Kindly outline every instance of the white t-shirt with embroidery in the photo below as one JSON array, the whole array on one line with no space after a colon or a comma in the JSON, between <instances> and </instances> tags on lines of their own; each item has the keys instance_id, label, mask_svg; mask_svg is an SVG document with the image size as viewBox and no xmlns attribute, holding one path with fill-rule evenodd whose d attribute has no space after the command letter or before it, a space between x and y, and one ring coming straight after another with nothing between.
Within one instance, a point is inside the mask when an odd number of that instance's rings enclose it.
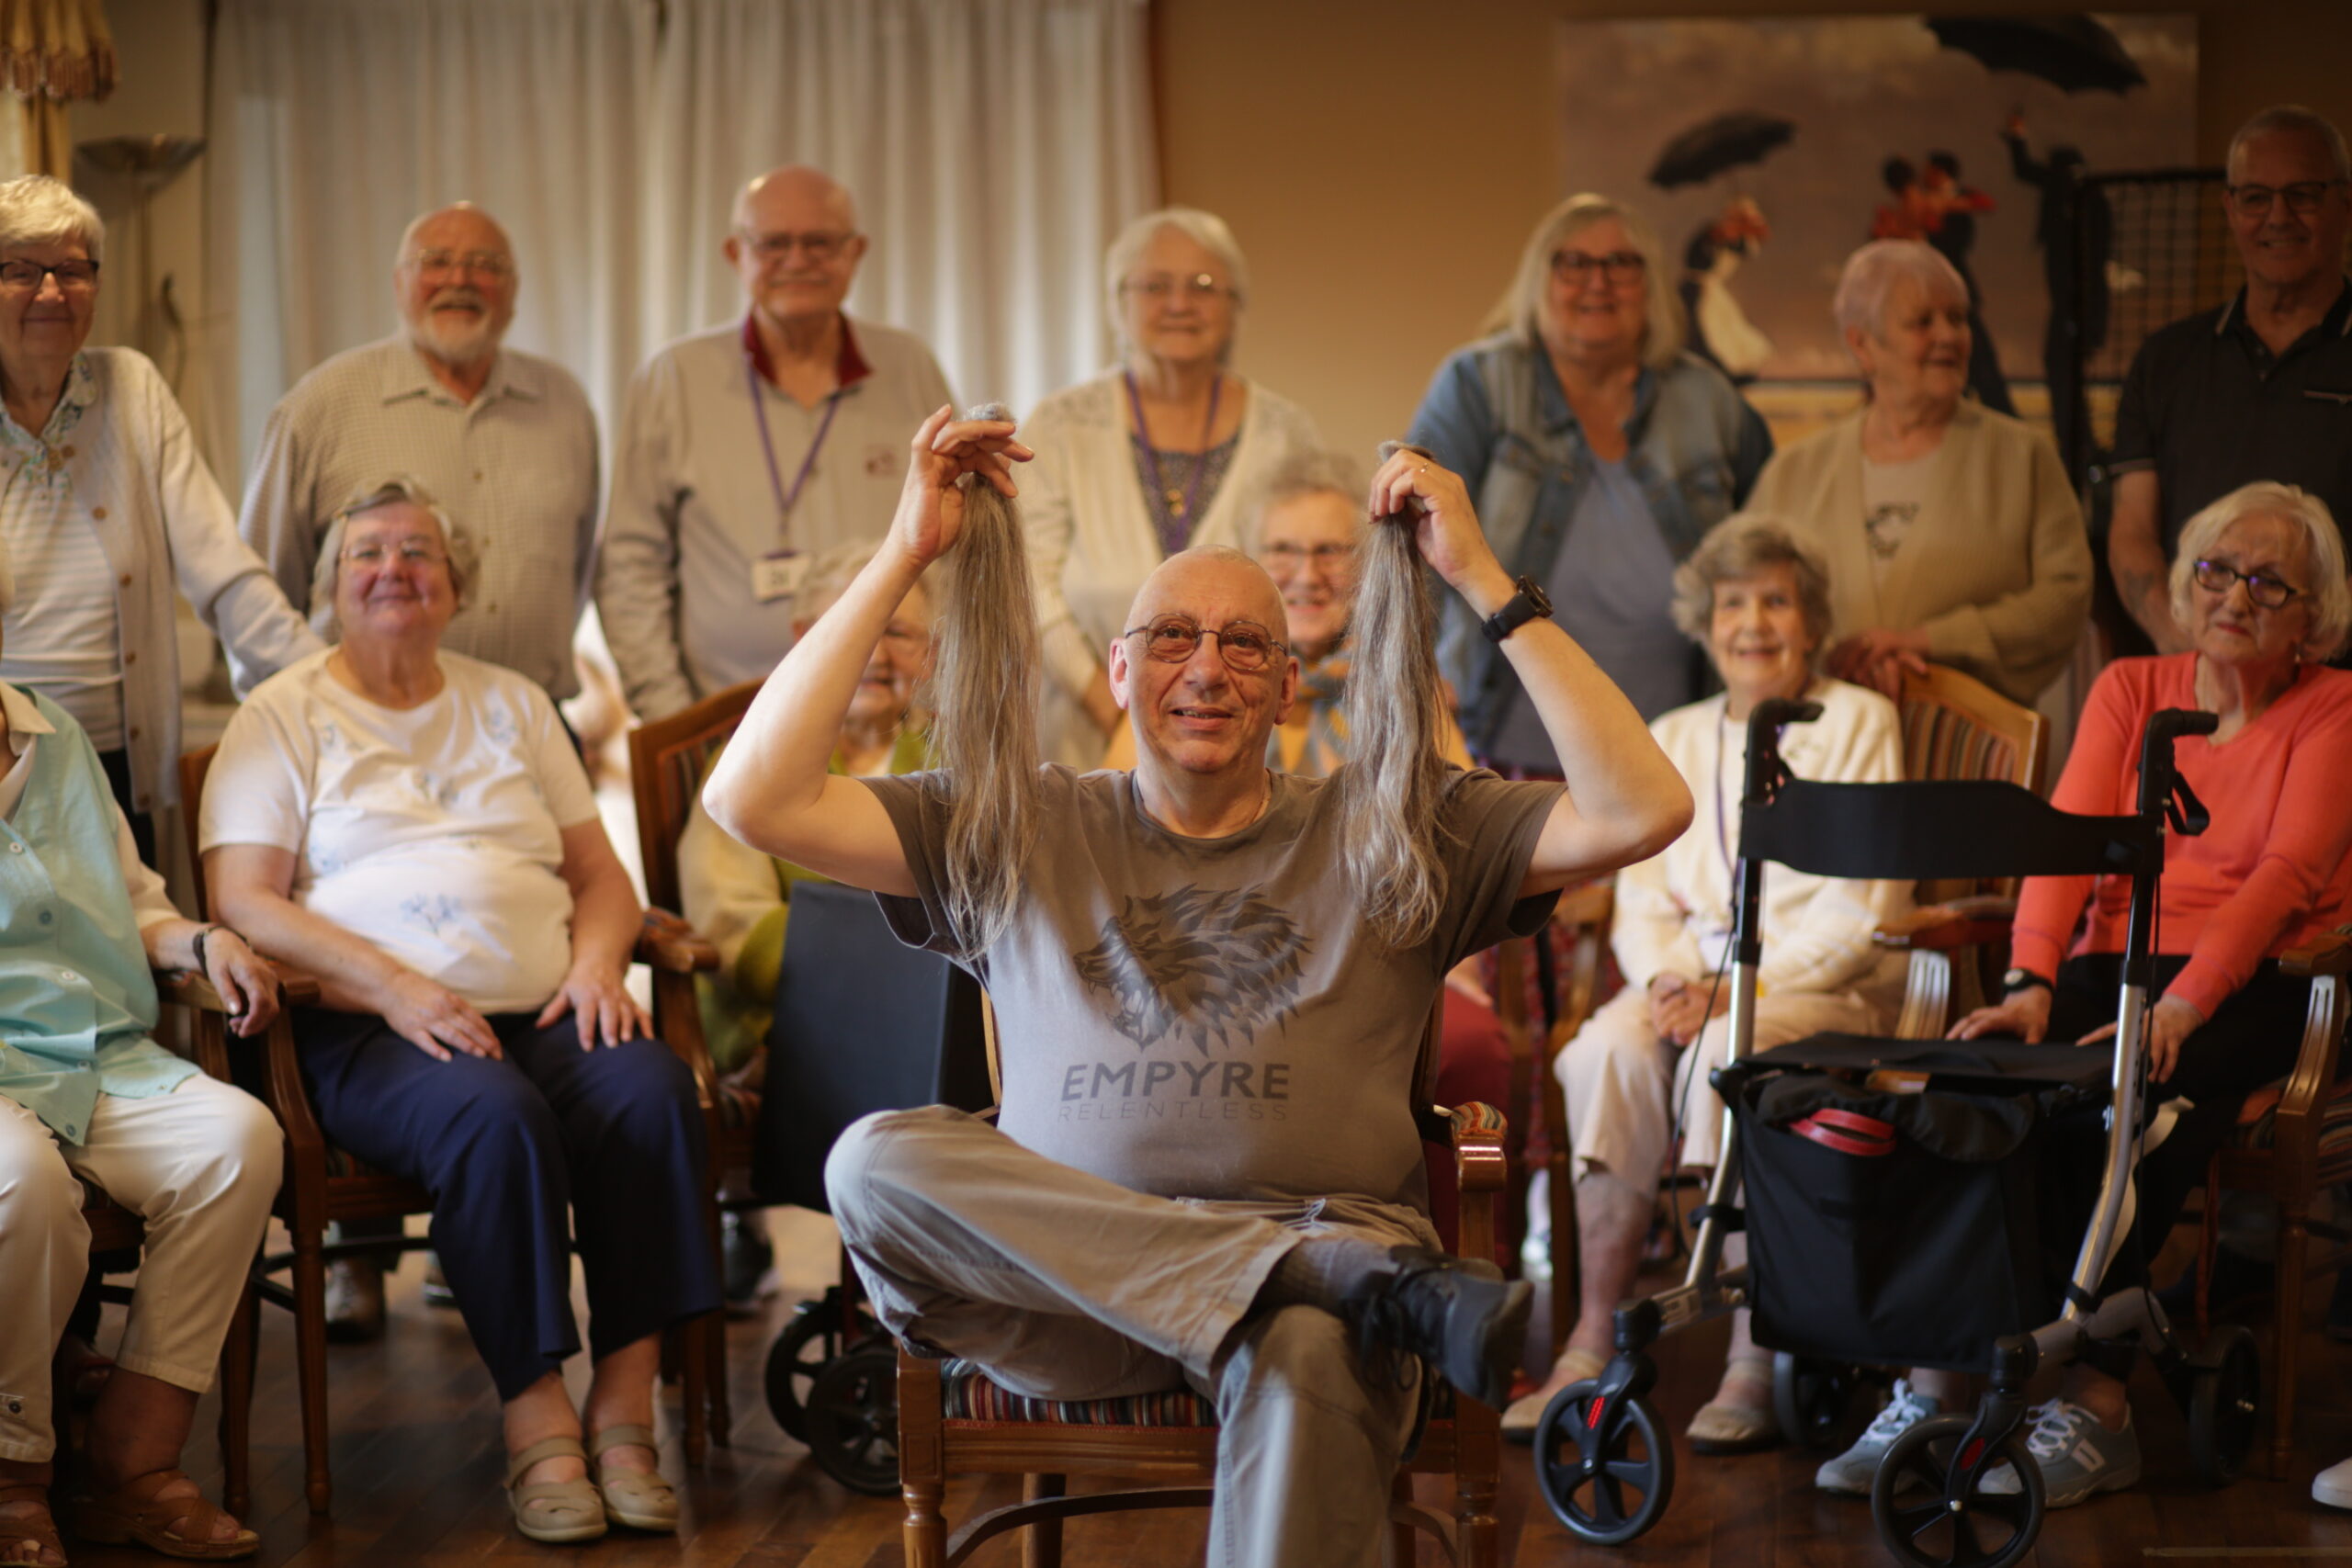
<instances>
[{"instance_id":1,"label":"white t-shirt with embroidery","mask_svg":"<svg viewBox=\"0 0 2352 1568\"><path fill-rule=\"evenodd\" d=\"M561 875L561 829L597 817L587 778L544 691L514 671L443 650L444 690L413 710L383 708L341 684L326 668L331 652L307 657L258 687L230 722L207 783L199 826L199 845L265 843L297 853L293 901L359 935L488 1013L536 1011L555 993L571 964L571 895Z\"/></svg>"}]
</instances>

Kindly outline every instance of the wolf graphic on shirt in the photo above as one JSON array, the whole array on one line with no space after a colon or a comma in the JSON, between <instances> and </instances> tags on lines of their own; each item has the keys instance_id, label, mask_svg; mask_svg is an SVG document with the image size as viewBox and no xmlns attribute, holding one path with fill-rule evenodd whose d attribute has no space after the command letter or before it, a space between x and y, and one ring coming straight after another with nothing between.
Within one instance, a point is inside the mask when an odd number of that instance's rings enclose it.
<instances>
[{"instance_id":1,"label":"wolf graphic on shirt","mask_svg":"<svg viewBox=\"0 0 2352 1568\"><path fill-rule=\"evenodd\" d=\"M1283 1023L1295 1010L1304 961L1315 949L1288 913L1254 890L1185 887L1168 894L1127 898L1120 914L1103 922L1098 944L1075 957L1077 972L1088 987L1107 995L1109 1021L1145 1053L1173 1041L1206 1058L1212 1039L1226 1053L1254 1043L1261 1030Z\"/></svg>"}]
</instances>

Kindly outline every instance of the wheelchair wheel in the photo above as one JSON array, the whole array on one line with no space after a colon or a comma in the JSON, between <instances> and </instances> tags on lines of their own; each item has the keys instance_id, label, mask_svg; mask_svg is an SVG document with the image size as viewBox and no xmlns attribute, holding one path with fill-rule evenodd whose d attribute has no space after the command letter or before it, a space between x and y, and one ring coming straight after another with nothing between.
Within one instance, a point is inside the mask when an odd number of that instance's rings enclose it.
<instances>
[{"instance_id":1,"label":"wheelchair wheel","mask_svg":"<svg viewBox=\"0 0 2352 1568\"><path fill-rule=\"evenodd\" d=\"M854 1347L824 1365L812 1383L803 1415L808 1443L813 1458L825 1472L852 1491L876 1497L895 1495L899 1485L895 1346L886 1338L876 1338Z\"/></svg>"},{"instance_id":2,"label":"wheelchair wheel","mask_svg":"<svg viewBox=\"0 0 2352 1568\"><path fill-rule=\"evenodd\" d=\"M2030 1551L2046 1510L2041 1472L2015 1432L2002 1442L1995 1458L2007 1461L2023 1483L2020 1493L1994 1495L1981 1490L1982 1473L1973 1483L1962 1480L1962 1461L1977 1456L1961 1453L1961 1445L1974 1422L1965 1414L1921 1420L1897 1439L1882 1461L1871 1495L1872 1515L1882 1543L1906 1568L2009 1568Z\"/></svg>"},{"instance_id":3,"label":"wheelchair wheel","mask_svg":"<svg viewBox=\"0 0 2352 1568\"><path fill-rule=\"evenodd\" d=\"M1821 1451L1842 1450L1849 1441L1864 1379L1854 1366L1777 1351L1773 1360L1773 1409L1782 1436L1804 1447Z\"/></svg>"},{"instance_id":4,"label":"wheelchair wheel","mask_svg":"<svg viewBox=\"0 0 2352 1568\"><path fill-rule=\"evenodd\" d=\"M2236 1480L2256 1442L2261 1422L2261 1367L2254 1335L2244 1325L2220 1327L2188 1366L2190 1373L2186 1415L2193 1468L2202 1483L2216 1488Z\"/></svg>"},{"instance_id":5,"label":"wheelchair wheel","mask_svg":"<svg viewBox=\"0 0 2352 1568\"><path fill-rule=\"evenodd\" d=\"M809 1388L825 1365L842 1354L845 1342L839 1287L833 1287L820 1299L802 1303L771 1348L765 1366L764 1390L769 1410L780 1427L796 1439L807 1441L804 1412ZM862 1304L855 1309L856 1338L860 1340L881 1334L880 1326Z\"/></svg>"},{"instance_id":6,"label":"wheelchair wheel","mask_svg":"<svg viewBox=\"0 0 2352 1568\"><path fill-rule=\"evenodd\" d=\"M1663 1513L1674 1486L1673 1450L1654 1407L1641 1397L1624 1401L1599 1431L1591 1423L1601 1416L1597 1380L1584 1380L1562 1391L1546 1405L1534 1436L1536 1481L1557 1519L1578 1539L1599 1545L1620 1546L1647 1531Z\"/></svg>"}]
</instances>

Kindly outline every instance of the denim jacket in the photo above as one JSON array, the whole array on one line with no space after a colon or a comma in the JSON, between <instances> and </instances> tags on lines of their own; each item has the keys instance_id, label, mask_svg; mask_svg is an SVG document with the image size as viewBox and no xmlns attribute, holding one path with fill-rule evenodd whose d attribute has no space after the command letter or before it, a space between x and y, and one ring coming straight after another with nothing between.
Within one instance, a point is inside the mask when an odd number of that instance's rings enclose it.
<instances>
[{"instance_id":1,"label":"denim jacket","mask_svg":"<svg viewBox=\"0 0 2352 1568\"><path fill-rule=\"evenodd\" d=\"M1440 367L1412 423L1408 438L1463 477L1497 556L1510 573L1546 582L1595 461L1547 355L1517 332L1504 332L1462 348ZM1686 558L1708 529L1743 504L1773 447L1768 427L1719 372L1686 352L1662 373L1644 367L1637 380L1626 462L1675 560ZM1514 684L1510 667L1459 595L1447 594L1439 639L1440 664L1455 689L1463 728L1474 754L1491 746Z\"/></svg>"}]
</instances>

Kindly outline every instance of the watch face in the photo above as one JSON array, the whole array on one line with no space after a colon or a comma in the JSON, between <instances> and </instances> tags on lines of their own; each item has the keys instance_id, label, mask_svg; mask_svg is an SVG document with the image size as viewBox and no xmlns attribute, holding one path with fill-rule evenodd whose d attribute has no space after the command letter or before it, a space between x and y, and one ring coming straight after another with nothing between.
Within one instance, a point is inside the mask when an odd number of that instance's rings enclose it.
<instances>
[{"instance_id":1,"label":"watch face","mask_svg":"<svg viewBox=\"0 0 2352 1568\"><path fill-rule=\"evenodd\" d=\"M1549 617L1554 614L1554 605L1544 587L1531 578L1521 577L1516 584L1518 591L1526 597L1535 616Z\"/></svg>"}]
</instances>

